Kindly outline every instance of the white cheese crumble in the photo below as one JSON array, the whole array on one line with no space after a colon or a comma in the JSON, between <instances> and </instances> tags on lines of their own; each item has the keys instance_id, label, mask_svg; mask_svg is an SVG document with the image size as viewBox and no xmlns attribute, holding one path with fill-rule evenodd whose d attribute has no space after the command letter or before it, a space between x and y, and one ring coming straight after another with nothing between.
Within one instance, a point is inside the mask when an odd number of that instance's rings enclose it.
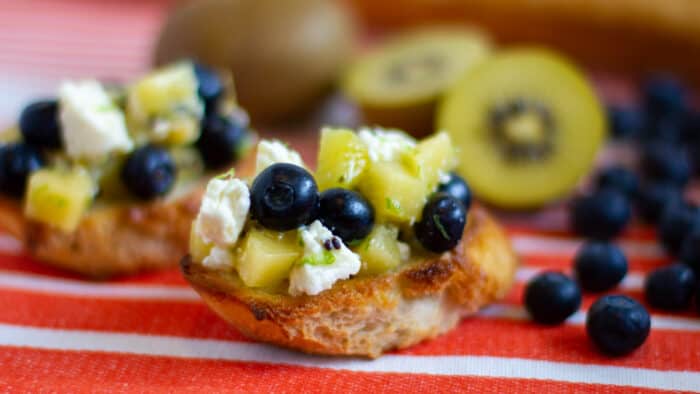
<instances>
[{"instance_id":1,"label":"white cheese crumble","mask_svg":"<svg viewBox=\"0 0 700 394\"><path fill-rule=\"evenodd\" d=\"M406 243L399 241L398 242L399 253L400 255L401 261L406 261L410 259L411 255L410 245Z\"/></svg>"},{"instance_id":2,"label":"white cheese crumble","mask_svg":"<svg viewBox=\"0 0 700 394\"><path fill-rule=\"evenodd\" d=\"M128 134L124 114L116 107L103 87L95 80L84 80L75 82L69 81L63 82L59 89L59 115L62 133L62 137L68 156L75 158L96 159L114 151L128 152L133 149L133 143Z\"/></svg>"},{"instance_id":3,"label":"white cheese crumble","mask_svg":"<svg viewBox=\"0 0 700 394\"><path fill-rule=\"evenodd\" d=\"M439 174L439 184L442 185L447 184L451 179L451 175L447 172L441 171Z\"/></svg>"},{"instance_id":4,"label":"white cheese crumble","mask_svg":"<svg viewBox=\"0 0 700 394\"><path fill-rule=\"evenodd\" d=\"M230 268L233 266L234 257L232 252L227 249L214 246L210 251L208 256L203 259L202 265L210 269L218 270Z\"/></svg>"},{"instance_id":5,"label":"white cheese crumble","mask_svg":"<svg viewBox=\"0 0 700 394\"><path fill-rule=\"evenodd\" d=\"M400 154L416 147L416 142L413 138L397 130L387 130L379 128L372 129L364 128L358 132L358 136L362 142L367 146L369 158L372 162L385 161L392 161L397 160Z\"/></svg>"},{"instance_id":6,"label":"white cheese crumble","mask_svg":"<svg viewBox=\"0 0 700 394\"><path fill-rule=\"evenodd\" d=\"M330 230L323 226L320 221L316 220L308 227L300 229L300 236L304 244L304 254L302 258L302 263L294 267L290 274L289 294L294 295L306 294L316 295L325 290L331 288L336 281L346 279L360 271L361 264L360 257L347 248L338 237L333 236ZM330 251L324 244L331 245ZM334 238L336 246L332 247Z\"/></svg>"},{"instance_id":7,"label":"white cheese crumble","mask_svg":"<svg viewBox=\"0 0 700 394\"><path fill-rule=\"evenodd\" d=\"M204 242L211 243L222 248L234 246L245 224L250 207L250 197L247 185L239 179L226 179L214 178L208 184L201 205L199 213L194 224L195 230Z\"/></svg>"},{"instance_id":8,"label":"white cheese crumble","mask_svg":"<svg viewBox=\"0 0 700 394\"><path fill-rule=\"evenodd\" d=\"M303 167L304 165L301 157L298 152L290 148L280 141L276 140L263 140L259 142L257 149L256 164L256 175L258 174L271 165L277 163L289 163Z\"/></svg>"}]
</instances>

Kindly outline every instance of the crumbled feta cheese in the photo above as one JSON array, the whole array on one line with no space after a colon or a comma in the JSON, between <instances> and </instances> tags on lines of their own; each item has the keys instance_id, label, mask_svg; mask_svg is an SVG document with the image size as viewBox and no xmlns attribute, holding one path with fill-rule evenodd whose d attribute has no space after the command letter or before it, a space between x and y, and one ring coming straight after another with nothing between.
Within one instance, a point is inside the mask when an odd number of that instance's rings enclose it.
<instances>
[{"instance_id":1,"label":"crumbled feta cheese","mask_svg":"<svg viewBox=\"0 0 700 394\"><path fill-rule=\"evenodd\" d=\"M233 266L234 257L232 252L227 249L214 246L211 250L208 256L203 259L202 265L210 269L218 270L230 268Z\"/></svg>"},{"instance_id":2,"label":"crumbled feta cheese","mask_svg":"<svg viewBox=\"0 0 700 394\"><path fill-rule=\"evenodd\" d=\"M236 243L245 223L250 207L250 197L247 185L239 179L226 179L214 178L208 184L201 205L200 210L195 222L195 230L204 242L211 243L223 248L231 247Z\"/></svg>"},{"instance_id":3,"label":"crumbled feta cheese","mask_svg":"<svg viewBox=\"0 0 700 394\"><path fill-rule=\"evenodd\" d=\"M346 247L338 237L333 236L330 230L323 226L320 221L316 220L309 226L300 230L300 237L304 244L304 255L302 259L302 263L294 267L290 274L290 281L289 292L293 295L298 295L304 293L310 295L315 295L331 287L338 280L346 279L360 271L361 264L359 256Z\"/></svg>"},{"instance_id":4,"label":"crumbled feta cheese","mask_svg":"<svg viewBox=\"0 0 700 394\"><path fill-rule=\"evenodd\" d=\"M103 87L95 80L86 80L75 82L64 82L59 88L59 102L62 137L68 156L76 158L96 159L114 151L129 152L133 147L133 143L128 134L124 116L120 109L116 107Z\"/></svg>"},{"instance_id":5,"label":"crumbled feta cheese","mask_svg":"<svg viewBox=\"0 0 700 394\"><path fill-rule=\"evenodd\" d=\"M401 261L406 261L410 259L411 255L410 245L406 243L399 241L398 242L399 253L400 255Z\"/></svg>"},{"instance_id":6,"label":"crumbled feta cheese","mask_svg":"<svg viewBox=\"0 0 700 394\"><path fill-rule=\"evenodd\" d=\"M359 138L367 147L370 160L374 162L381 161L392 161L397 159L401 153L414 148L417 142L411 137L397 130L388 130L377 128L373 129L363 128L358 133Z\"/></svg>"},{"instance_id":7,"label":"crumbled feta cheese","mask_svg":"<svg viewBox=\"0 0 700 394\"><path fill-rule=\"evenodd\" d=\"M446 184L451 180L451 176L449 173L441 171L438 176L439 176L439 184Z\"/></svg>"},{"instance_id":8,"label":"crumbled feta cheese","mask_svg":"<svg viewBox=\"0 0 700 394\"><path fill-rule=\"evenodd\" d=\"M277 163L289 163L304 167L303 162L299 153L288 147L283 143L277 140L263 140L259 142L257 149L256 164L256 175L258 174L271 165Z\"/></svg>"}]
</instances>

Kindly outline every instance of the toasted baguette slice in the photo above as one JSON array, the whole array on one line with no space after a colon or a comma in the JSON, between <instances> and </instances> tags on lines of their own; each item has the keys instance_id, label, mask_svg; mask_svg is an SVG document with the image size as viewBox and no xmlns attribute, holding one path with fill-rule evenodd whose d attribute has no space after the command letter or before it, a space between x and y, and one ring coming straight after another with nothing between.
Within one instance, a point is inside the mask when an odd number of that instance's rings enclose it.
<instances>
[{"instance_id":1,"label":"toasted baguette slice","mask_svg":"<svg viewBox=\"0 0 700 394\"><path fill-rule=\"evenodd\" d=\"M470 218L461 243L453 250L431 259L409 263L397 270L377 276L354 278L336 283L332 288L314 296L293 297L285 294L273 294L260 290L245 287L235 274L208 270L187 256L181 261L182 271L187 279L210 307L244 334L255 339L311 353L335 355L350 355L374 358L391 349L404 348L440 334L456 326L461 318L506 295L512 284L518 261L508 239L497 223L479 206L470 211Z\"/></svg>"},{"instance_id":2,"label":"toasted baguette slice","mask_svg":"<svg viewBox=\"0 0 700 394\"><path fill-rule=\"evenodd\" d=\"M181 257L186 254L191 223L198 211L202 192L200 187L196 187L176 199L148 203L111 205L94 208L84 217L76 230L72 232L65 232L44 224L24 218L20 202L0 197L0 228L21 241L30 255L51 265L97 279L155 269L175 266Z\"/></svg>"}]
</instances>

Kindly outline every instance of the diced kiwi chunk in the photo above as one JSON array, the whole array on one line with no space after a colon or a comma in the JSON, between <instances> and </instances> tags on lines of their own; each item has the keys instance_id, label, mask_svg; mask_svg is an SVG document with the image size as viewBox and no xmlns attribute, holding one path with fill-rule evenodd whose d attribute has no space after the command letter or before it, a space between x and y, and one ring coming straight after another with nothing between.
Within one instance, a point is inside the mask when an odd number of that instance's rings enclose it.
<instances>
[{"instance_id":1,"label":"diced kiwi chunk","mask_svg":"<svg viewBox=\"0 0 700 394\"><path fill-rule=\"evenodd\" d=\"M274 288L278 286L287 278L292 267L302 254L302 248L298 240L297 232L293 231L281 233L273 231L251 228L242 241L237 261L238 274L247 287Z\"/></svg>"},{"instance_id":2,"label":"diced kiwi chunk","mask_svg":"<svg viewBox=\"0 0 700 394\"><path fill-rule=\"evenodd\" d=\"M193 261L202 262L210 253L213 245L205 242L199 235L196 230L196 226L193 224L191 227L190 235L189 250L190 255Z\"/></svg>"},{"instance_id":3,"label":"diced kiwi chunk","mask_svg":"<svg viewBox=\"0 0 700 394\"><path fill-rule=\"evenodd\" d=\"M396 227L387 225L376 225L368 236L361 244L357 246L356 251L361 256L362 265L360 273L364 275L375 275L383 273L397 267L401 261L401 256L397 238L398 236L398 230Z\"/></svg>"},{"instance_id":4,"label":"diced kiwi chunk","mask_svg":"<svg viewBox=\"0 0 700 394\"><path fill-rule=\"evenodd\" d=\"M193 143L200 135L199 121L203 113L203 106L197 94L198 84L192 63L182 62L155 71L147 75L129 88L127 99L127 116L131 128L137 130L137 140L145 139L152 141L175 145Z\"/></svg>"},{"instance_id":5,"label":"diced kiwi chunk","mask_svg":"<svg viewBox=\"0 0 700 394\"><path fill-rule=\"evenodd\" d=\"M358 183L369 163L367 148L355 133L350 130L326 128L322 130L319 151L316 178L320 191L335 187L352 188Z\"/></svg>"},{"instance_id":6,"label":"diced kiwi chunk","mask_svg":"<svg viewBox=\"0 0 700 394\"><path fill-rule=\"evenodd\" d=\"M374 208L378 221L388 221L400 224L414 222L419 216L429 192L424 181L420 178L408 172L402 164L394 162L378 162L372 164L366 171L358 186L363 195L367 197Z\"/></svg>"},{"instance_id":7,"label":"diced kiwi chunk","mask_svg":"<svg viewBox=\"0 0 700 394\"><path fill-rule=\"evenodd\" d=\"M416 147L415 160L418 165L420 176L426 184L428 190L433 190L438 186L440 175L448 172L454 168L456 164L456 158L453 146L450 138L448 134L444 132L440 132L419 142Z\"/></svg>"},{"instance_id":8,"label":"diced kiwi chunk","mask_svg":"<svg viewBox=\"0 0 700 394\"><path fill-rule=\"evenodd\" d=\"M95 188L92 180L88 173L82 168L77 168L70 170L46 168L33 173L29 178L24 210L26 216L37 221L48 224L68 232L75 230L81 220L83 215L90 205L93 197Z\"/></svg>"}]
</instances>

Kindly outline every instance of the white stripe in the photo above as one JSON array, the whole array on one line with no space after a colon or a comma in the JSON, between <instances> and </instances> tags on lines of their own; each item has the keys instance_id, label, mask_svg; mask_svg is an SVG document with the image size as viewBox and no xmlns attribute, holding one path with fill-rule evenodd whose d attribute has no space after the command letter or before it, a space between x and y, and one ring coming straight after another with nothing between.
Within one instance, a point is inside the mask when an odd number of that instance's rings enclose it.
<instances>
[{"instance_id":1,"label":"white stripe","mask_svg":"<svg viewBox=\"0 0 700 394\"><path fill-rule=\"evenodd\" d=\"M643 274L635 272L629 272L622 281L622 282L618 284L617 288L623 290L642 290L644 286L645 277ZM522 283L527 283L535 276L541 272L551 270L546 268L522 267L518 269L516 276L516 281ZM572 269L567 269L563 271L566 273L570 273Z\"/></svg>"},{"instance_id":2,"label":"white stripe","mask_svg":"<svg viewBox=\"0 0 700 394\"><path fill-rule=\"evenodd\" d=\"M532 235L513 235L511 238L514 248L519 254L574 254L585 240L582 239L576 239L536 236ZM628 258L662 258L667 256L659 245L655 242L651 241L646 241L623 240L616 243L623 249Z\"/></svg>"},{"instance_id":3,"label":"white stripe","mask_svg":"<svg viewBox=\"0 0 700 394\"><path fill-rule=\"evenodd\" d=\"M22 251L23 247L21 242L15 238L4 234L0 234L0 252L10 253L14 254Z\"/></svg>"},{"instance_id":4,"label":"white stripe","mask_svg":"<svg viewBox=\"0 0 700 394\"><path fill-rule=\"evenodd\" d=\"M65 295L94 297L98 298L121 299L160 300L171 301L197 301L201 299L191 288L180 286L148 285L93 283L71 280L52 278L38 275L14 273L10 271L0 270L0 287L29 291L42 292Z\"/></svg>"},{"instance_id":5,"label":"white stripe","mask_svg":"<svg viewBox=\"0 0 700 394\"><path fill-rule=\"evenodd\" d=\"M687 371L660 371L650 369L570 363L499 357L477 356L426 356L386 355L376 360L320 357L302 354L262 344L233 342L218 340L190 339L165 336L109 333L88 331L31 328L0 324L0 345L17 346L57 350L112 352L187 358L239 361L302 366L326 369L368 372L415 373L441 375L460 375L549 380L578 383L601 384L669 390L697 390L700 386L700 373Z\"/></svg>"},{"instance_id":6,"label":"white stripe","mask_svg":"<svg viewBox=\"0 0 700 394\"><path fill-rule=\"evenodd\" d=\"M651 318L652 329L679 330L679 331L700 332L700 319L666 316L653 315ZM529 316L526 310L522 306L509 304L492 304L479 312L478 316L485 318L499 318L517 320L529 320ZM583 311L579 311L572 315L565 323L571 325L585 325L587 313Z\"/></svg>"}]
</instances>

